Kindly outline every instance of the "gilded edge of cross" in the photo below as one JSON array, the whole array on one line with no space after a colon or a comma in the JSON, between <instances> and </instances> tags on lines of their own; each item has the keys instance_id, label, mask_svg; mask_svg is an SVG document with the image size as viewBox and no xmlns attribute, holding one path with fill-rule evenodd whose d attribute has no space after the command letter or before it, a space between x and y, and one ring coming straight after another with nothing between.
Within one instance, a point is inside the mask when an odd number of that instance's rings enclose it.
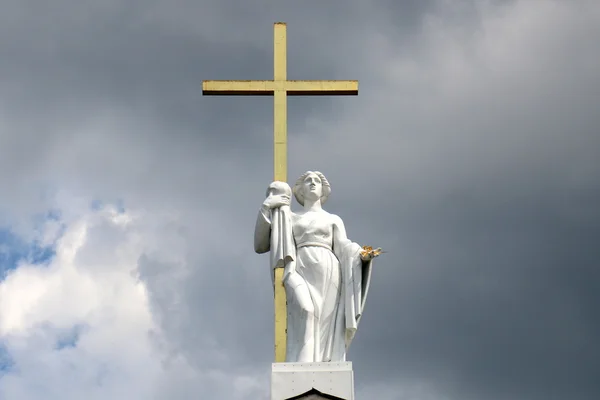
<instances>
[{"instance_id":1,"label":"gilded edge of cross","mask_svg":"<svg viewBox=\"0 0 600 400\"><path fill-rule=\"evenodd\" d=\"M358 95L358 80L287 80L287 55L286 24L278 21L274 26L274 80L206 80L202 82L202 95L209 95L274 96L274 180L287 182L287 96L326 95ZM283 268L276 268L274 279L275 285L274 289L275 327L274 331L275 347L275 362L285 362L286 353L286 338L287 310L285 289L282 282L283 274Z\"/></svg>"}]
</instances>

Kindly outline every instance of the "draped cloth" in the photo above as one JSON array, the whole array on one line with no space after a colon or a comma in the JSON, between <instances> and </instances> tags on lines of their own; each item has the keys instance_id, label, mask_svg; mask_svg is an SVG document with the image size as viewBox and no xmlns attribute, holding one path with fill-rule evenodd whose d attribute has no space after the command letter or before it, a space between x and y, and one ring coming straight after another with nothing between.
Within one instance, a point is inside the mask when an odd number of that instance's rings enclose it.
<instances>
[{"instance_id":1,"label":"draped cloth","mask_svg":"<svg viewBox=\"0 0 600 400\"><path fill-rule=\"evenodd\" d=\"M359 321L363 313L366 300L370 284L372 268L372 260L366 262L361 259L360 254L362 250L361 246L353 242L348 242L339 253L339 257L341 261L342 273L342 278L344 283L342 297L345 308L345 342L347 350L358 328Z\"/></svg>"},{"instance_id":2,"label":"draped cloth","mask_svg":"<svg viewBox=\"0 0 600 400\"><path fill-rule=\"evenodd\" d=\"M289 206L282 206L282 207L271 210L271 223L270 246L271 272L272 282L274 285L274 272L275 268L284 268L284 282L289 274L294 271L296 255L296 247L294 241L292 230L291 210Z\"/></svg>"},{"instance_id":3,"label":"draped cloth","mask_svg":"<svg viewBox=\"0 0 600 400\"><path fill-rule=\"evenodd\" d=\"M331 245L315 243L298 246L294 237L294 215L287 205L278 209L269 210L261 209L258 213L255 230L255 250L259 253L271 252L272 281L274 278L274 268L284 267L284 285L286 290L287 310L287 333L286 362L296 362L344 361L349 347L357 330L363 311L370 283L372 261L365 262L360 258L361 246L343 237L334 236ZM316 223L331 224L327 217L319 217Z\"/></svg>"}]
</instances>

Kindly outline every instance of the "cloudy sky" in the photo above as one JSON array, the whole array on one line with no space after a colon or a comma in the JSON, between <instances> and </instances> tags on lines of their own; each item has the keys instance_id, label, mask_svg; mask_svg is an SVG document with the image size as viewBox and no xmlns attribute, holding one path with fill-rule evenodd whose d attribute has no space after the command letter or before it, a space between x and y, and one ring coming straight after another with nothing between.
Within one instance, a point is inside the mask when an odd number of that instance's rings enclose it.
<instances>
[{"instance_id":1,"label":"cloudy sky","mask_svg":"<svg viewBox=\"0 0 600 400\"><path fill-rule=\"evenodd\" d=\"M343 217L351 239L390 250L377 261L366 311L349 356L354 365L357 398L392 400L587 400L600 398L600 245L600 112L600 3L596 0L405 0L256 1L210 0L52 1L0 0L0 215L0 400L152 399L267 399L273 350L273 307L267 256L254 254L252 246L255 216L272 176L272 98L263 97L206 97L200 91L204 79L271 79L273 22L288 22L288 78L293 79L358 79L359 97L310 97L289 99L289 181L308 169L324 171L334 188L326 209Z\"/></svg>"}]
</instances>

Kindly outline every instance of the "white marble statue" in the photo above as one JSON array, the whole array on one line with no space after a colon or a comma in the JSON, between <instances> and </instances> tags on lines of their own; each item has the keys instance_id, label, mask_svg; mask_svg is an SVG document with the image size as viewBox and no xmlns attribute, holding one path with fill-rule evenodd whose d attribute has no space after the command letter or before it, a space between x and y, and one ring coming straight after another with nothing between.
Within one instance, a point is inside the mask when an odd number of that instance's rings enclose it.
<instances>
[{"instance_id":1,"label":"white marble statue","mask_svg":"<svg viewBox=\"0 0 600 400\"><path fill-rule=\"evenodd\" d=\"M267 191L267 196L258 214L255 230L254 243L256 253L271 251L271 268L284 267L283 282L286 290L287 310L287 335L286 362L312 362L345 361L347 351L357 329L364 307L370 281L372 259L380 254L380 249L367 251L347 238L343 221L336 215L327 212L321 208L331 192L330 184L322 173L308 171L297 180L293 192L298 202L304 208L299 212L292 212L290 206L292 190L286 182L272 182Z\"/></svg>"}]
</instances>

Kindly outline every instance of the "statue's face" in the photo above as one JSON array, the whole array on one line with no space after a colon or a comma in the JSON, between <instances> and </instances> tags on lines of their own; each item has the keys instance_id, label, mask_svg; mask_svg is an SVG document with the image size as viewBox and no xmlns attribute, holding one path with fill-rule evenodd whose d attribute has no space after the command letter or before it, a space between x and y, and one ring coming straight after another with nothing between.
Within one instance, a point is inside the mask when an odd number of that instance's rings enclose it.
<instances>
[{"instance_id":1,"label":"statue's face","mask_svg":"<svg viewBox=\"0 0 600 400\"><path fill-rule=\"evenodd\" d=\"M321 198L322 194L322 184L321 180L317 174L311 173L305 178L303 187L304 193L304 197L309 199L316 200Z\"/></svg>"}]
</instances>

